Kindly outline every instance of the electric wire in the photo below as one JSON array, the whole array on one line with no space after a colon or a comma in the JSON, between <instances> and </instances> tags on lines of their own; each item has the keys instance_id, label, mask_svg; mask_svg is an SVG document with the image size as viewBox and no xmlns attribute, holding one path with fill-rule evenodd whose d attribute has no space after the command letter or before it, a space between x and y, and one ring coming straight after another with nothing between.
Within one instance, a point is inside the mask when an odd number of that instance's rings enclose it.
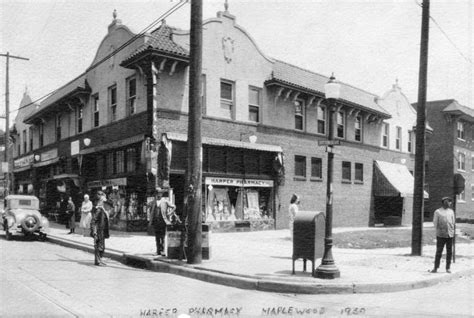
<instances>
[{"instance_id":1,"label":"electric wire","mask_svg":"<svg viewBox=\"0 0 474 318\"><path fill-rule=\"evenodd\" d=\"M462 58L470 64L472 64L472 60L469 58L465 56L465 55L459 48L455 43L444 30L440 25L434 18L430 13L430 20L432 20L433 21L435 25L446 38L451 44ZM414 0L416 6L422 7L422 4L420 3L416 0Z\"/></svg>"}]
</instances>

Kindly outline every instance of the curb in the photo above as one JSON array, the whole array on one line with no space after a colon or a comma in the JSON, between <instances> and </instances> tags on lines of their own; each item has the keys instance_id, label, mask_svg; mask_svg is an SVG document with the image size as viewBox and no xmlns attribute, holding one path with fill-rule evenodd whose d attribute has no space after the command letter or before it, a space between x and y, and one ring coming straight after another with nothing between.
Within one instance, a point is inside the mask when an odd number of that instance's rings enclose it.
<instances>
[{"instance_id":1,"label":"curb","mask_svg":"<svg viewBox=\"0 0 474 318\"><path fill-rule=\"evenodd\" d=\"M177 275L216 284L243 289L283 293L308 294L343 294L366 293L379 293L394 292L429 287L441 283L450 281L474 274L474 269L463 270L452 274L443 274L439 277L432 277L416 281L406 282L376 283L335 283L331 282L326 284L275 280L249 275L240 275L206 269L199 266L195 266L186 264L173 264L167 260L153 259L139 255L125 253L115 250L106 249L104 255L123 264L153 271ZM46 242L52 243L67 247L79 249L93 254L95 249L91 245L48 235Z\"/></svg>"}]
</instances>

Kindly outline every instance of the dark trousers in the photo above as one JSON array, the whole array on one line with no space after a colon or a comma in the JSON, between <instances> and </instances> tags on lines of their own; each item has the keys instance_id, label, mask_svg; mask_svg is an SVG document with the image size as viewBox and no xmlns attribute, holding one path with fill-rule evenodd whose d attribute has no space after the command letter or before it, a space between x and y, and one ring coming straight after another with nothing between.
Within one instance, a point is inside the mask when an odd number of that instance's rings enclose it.
<instances>
[{"instance_id":1,"label":"dark trousers","mask_svg":"<svg viewBox=\"0 0 474 318\"><path fill-rule=\"evenodd\" d=\"M164 251L164 246L166 231L166 225L163 221L163 223L159 222L159 223L154 225L155 238L156 244L157 254L159 254Z\"/></svg>"},{"instance_id":2,"label":"dark trousers","mask_svg":"<svg viewBox=\"0 0 474 318\"><path fill-rule=\"evenodd\" d=\"M103 235L97 235L95 239L94 237L94 248L95 260L95 264L103 263L102 259L105 249L105 240Z\"/></svg>"},{"instance_id":3,"label":"dark trousers","mask_svg":"<svg viewBox=\"0 0 474 318\"><path fill-rule=\"evenodd\" d=\"M446 252L447 250L446 259L446 269L450 269L450 267L452 256L452 248L453 238L451 238L437 237L437 244L436 251L434 268L437 269L439 268L442 254L444 247L445 244L446 246Z\"/></svg>"}]
</instances>

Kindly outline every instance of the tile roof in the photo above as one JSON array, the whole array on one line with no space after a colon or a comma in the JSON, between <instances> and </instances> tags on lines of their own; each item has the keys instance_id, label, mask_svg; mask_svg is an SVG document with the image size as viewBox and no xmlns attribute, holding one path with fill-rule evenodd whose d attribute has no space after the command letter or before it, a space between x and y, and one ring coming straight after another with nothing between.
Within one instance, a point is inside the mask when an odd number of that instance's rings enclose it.
<instances>
[{"instance_id":1,"label":"tile roof","mask_svg":"<svg viewBox=\"0 0 474 318\"><path fill-rule=\"evenodd\" d=\"M437 109L442 109L443 112L453 114L459 115L465 119L472 121L474 121L474 109L460 104L454 99L444 99L446 100L427 101L425 106ZM412 103L413 106L416 110L417 106L417 103Z\"/></svg>"},{"instance_id":2,"label":"tile roof","mask_svg":"<svg viewBox=\"0 0 474 318\"><path fill-rule=\"evenodd\" d=\"M324 95L324 85L328 82L329 78L320 74L312 72L279 60L275 60L271 80L275 80L286 84ZM371 111L390 117L390 114L383 108L377 104L375 100L379 96L367 92L344 83L341 83L341 99L351 103L356 104Z\"/></svg>"},{"instance_id":3,"label":"tile roof","mask_svg":"<svg viewBox=\"0 0 474 318\"><path fill-rule=\"evenodd\" d=\"M453 102L449 104L446 108L443 109L443 112L459 112L465 115L467 115L473 118L474 118L474 109L460 104L457 101L453 100Z\"/></svg>"},{"instance_id":4,"label":"tile roof","mask_svg":"<svg viewBox=\"0 0 474 318\"><path fill-rule=\"evenodd\" d=\"M50 95L40 103L40 109L48 106L49 105L53 104L74 91L78 89L86 90L87 89L85 72L68 83L59 88Z\"/></svg>"},{"instance_id":5,"label":"tile roof","mask_svg":"<svg viewBox=\"0 0 474 318\"><path fill-rule=\"evenodd\" d=\"M146 42L134 51L131 55L127 57L124 61L128 61L133 58L150 49L157 50L161 52L184 57L189 57L189 52L185 49L173 41L172 38L173 28L172 28L165 24L163 24L146 37L148 37Z\"/></svg>"},{"instance_id":6,"label":"tile roof","mask_svg":"<svg viewBox=\"0 0 474 318\"><path fill-rule=\"evenodd\" d=\"M39 114L43 113L48 110L49 106L53 105L59 101L63 98L75 92L86 91L90 91L90 87L86 83L86 75L87 74L83 73L68 83L59 88L50 95L40 103L39 108L34 112L25 117L24 122L29 123L33 119Z\"/></svg>"}]
</instances>

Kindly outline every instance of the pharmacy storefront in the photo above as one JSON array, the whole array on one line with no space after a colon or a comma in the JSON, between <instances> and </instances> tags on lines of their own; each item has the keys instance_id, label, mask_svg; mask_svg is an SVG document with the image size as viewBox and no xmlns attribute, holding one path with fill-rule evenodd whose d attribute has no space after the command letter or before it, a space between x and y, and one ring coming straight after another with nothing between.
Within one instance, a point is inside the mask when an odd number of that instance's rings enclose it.
<instances>
[{"instance_id":1,"label":"pharmacy storefront","mask_svg":"<svg viewBox=\"0 0 474 318\"><path fill-rule=\"evenodd\" d=\"M218 177L205 177L205 222L211 224L213 231L229 231L234 230L239 231L273 229L275 216L274 202L274 181L262 179L249 179Z\"/></svg>"}]
</instances>

